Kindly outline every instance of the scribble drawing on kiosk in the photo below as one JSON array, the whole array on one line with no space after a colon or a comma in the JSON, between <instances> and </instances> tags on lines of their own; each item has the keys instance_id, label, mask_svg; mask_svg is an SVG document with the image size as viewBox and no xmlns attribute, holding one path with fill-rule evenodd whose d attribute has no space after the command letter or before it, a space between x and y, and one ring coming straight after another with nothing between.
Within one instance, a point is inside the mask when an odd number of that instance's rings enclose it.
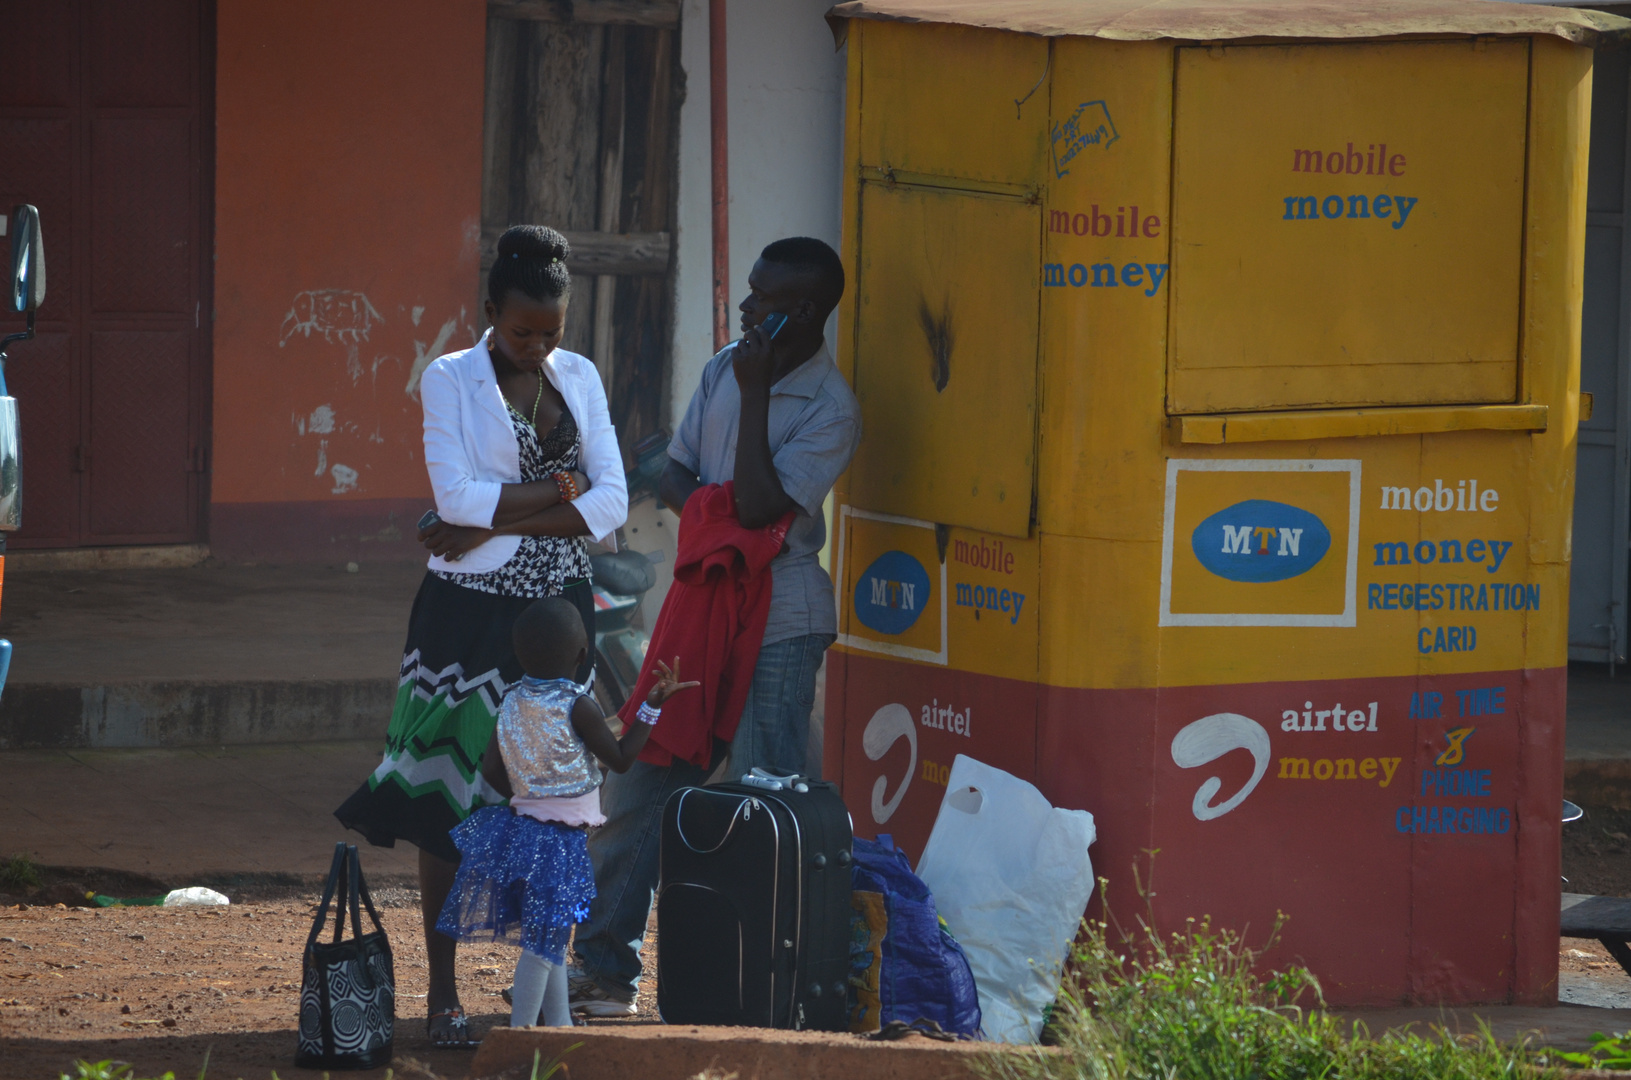
<instances>
[{"instance_id":1,"label":"scribble drawing on kiosk","mask_svg":"<svg viewBox=\"0 0 1631 1080\"><path fill-rule=\"evenodd\" d=\"M1329 550L1332 536L1323 522L1311 512L1284 503L1256 499L1239 502L1204 519L1192 533L1192 546L1198 561L1210 572L1231 581L1256 583L1280 581L1301 575L1316 566Z\"/></svg>"},{"instance_id":2,"label":"scribble drawing on kiosk","mask_svg":"<svg viewBox=\"0 0 1631 1080\"><path fill-rule=\"evenodd\" d=\"M863 625L879 633L894 635L903 633L916 622L930 598L931 586L929 575L920 562L904 551L890 550L879 556L859 575L854 594L854 608L856 616Z\"/></svg>"},{"instance_id":3,"label":"scribble drawing on kiosk","mask_svg":"<svg viewBox=\"0 0 1631 1080\"><path fill-rule=\"evenodd\" d=\"M1065 167L1080 152L1091 145L1106 149L1120 137L1105 102L1101 100L1079 104L1064 122L1052 126L1051 147L1057 177L1062 178L1070 173Z\"/></svg>"}]
</instances>

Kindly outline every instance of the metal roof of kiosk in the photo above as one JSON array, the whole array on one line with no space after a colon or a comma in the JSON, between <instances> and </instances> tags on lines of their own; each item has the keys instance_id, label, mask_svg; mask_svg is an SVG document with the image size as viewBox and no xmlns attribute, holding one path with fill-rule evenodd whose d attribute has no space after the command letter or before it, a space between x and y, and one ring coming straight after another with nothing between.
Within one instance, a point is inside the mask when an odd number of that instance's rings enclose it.
<instances>
[{"instance_id":1,"label":"metal roof of kiosk","mask_svg":"<svg viewBox=\"0 0 1631 1080\"><path fill-rule=\"evenodd\" d=\"M1123 41L1166 39L1210 41L1238 39L1370 39L1427 35L1551 35L1588 46L1631 33L1631 20L1598 11L1481 0L1129 0L851 0L834 6L826 16L840 44L846 38L848 19L951 24L1051 36L1081 36Z\"/></svg>"}]
</instances>

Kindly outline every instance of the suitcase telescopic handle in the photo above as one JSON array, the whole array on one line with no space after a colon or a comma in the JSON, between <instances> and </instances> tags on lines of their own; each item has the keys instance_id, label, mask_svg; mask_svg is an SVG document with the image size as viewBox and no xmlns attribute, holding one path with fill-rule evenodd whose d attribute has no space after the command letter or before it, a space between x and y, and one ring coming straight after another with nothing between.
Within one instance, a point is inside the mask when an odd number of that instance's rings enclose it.
<instances>
[{"instance_id":1,"label":"suitcase telescopic handle","mask_svg":"<svg viewBox=\"0 0 1631 1080\"><path fill-rule=\"evenodd\" d=\"M750 772L741 778L741 783L771 791L792 790L801 793L809 792L808 778L798 773L779 773L759 767L753 767Z\"/></svg>"}]
</instances>

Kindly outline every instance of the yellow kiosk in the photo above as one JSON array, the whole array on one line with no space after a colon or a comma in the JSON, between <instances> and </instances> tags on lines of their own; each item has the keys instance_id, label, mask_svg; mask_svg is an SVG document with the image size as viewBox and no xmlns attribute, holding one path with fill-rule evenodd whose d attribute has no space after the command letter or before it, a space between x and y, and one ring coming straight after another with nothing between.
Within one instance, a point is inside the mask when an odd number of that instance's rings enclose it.
<instances>
[{"instance_id":1,"label":"yellow kiosk","mask_svg":"<svg viewBox=\"0 0 1631 1080\"><path fill-rule=\"evenodd\" d=\"M889 832L914 854L926 838L956 754L969 754L1035 782L1056 804L1090 810L1099 822L1094 865L1112 881L1111 907L1135 904L1130 867L1154 849L1155 915L1171 927L1200 914L1263 934L1280 910L1291 917L1274 962L1306 961L1335 1003L1555 1001L1569 542L1578 388L1591 44L1631 24L1603 13L1457 0L1263 5L1116 0L857 0L828 16L848 49L845 246L853 283L842 314L840 356L864 409L864 444L836 494L833 555L842 631L829 665L826 772L841 781L860 834Z\"/></svg>"}]
</instances>

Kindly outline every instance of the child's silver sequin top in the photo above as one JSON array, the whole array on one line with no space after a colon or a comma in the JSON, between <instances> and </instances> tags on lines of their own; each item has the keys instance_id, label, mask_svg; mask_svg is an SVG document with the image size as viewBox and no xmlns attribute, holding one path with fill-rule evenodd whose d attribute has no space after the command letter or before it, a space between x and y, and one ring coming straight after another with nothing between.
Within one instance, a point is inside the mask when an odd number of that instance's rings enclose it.
<instances>
[{"instance_id":1,"label":"child's silver sequin top","mask_svg":"<svg viewBox=\"0 0 1631 1080\"><path fill-rule=\"evenodd\" d=\"M570 713L577 699L588 691L586 687L567 679L543 680L525 677L505 696L497 722L498 741L515 798L544 798L582 795L597 788L603 776L580 737L571 726Z\"/></svg>"}]
</instances>

